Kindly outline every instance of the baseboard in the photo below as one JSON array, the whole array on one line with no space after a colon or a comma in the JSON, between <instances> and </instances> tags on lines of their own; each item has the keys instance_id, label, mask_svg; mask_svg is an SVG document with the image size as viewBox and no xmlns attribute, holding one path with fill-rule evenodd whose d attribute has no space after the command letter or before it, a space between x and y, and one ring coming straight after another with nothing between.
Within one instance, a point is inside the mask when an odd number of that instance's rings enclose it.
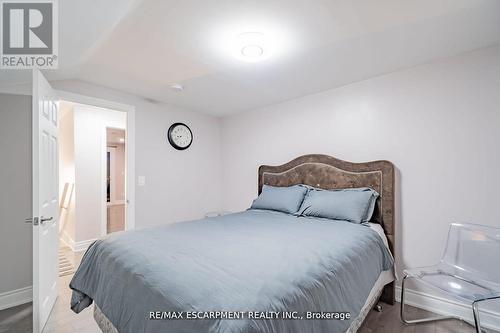
<instances>
[{"instance_id":1,"label":"baseboard","mask_svg":"<svg viewBox=\"0 0 500 333\"><path fill-rule=\"evenodd\" d=\"M442 315L455 316L470 322L473 322L472 306L468 305L441 297L423 292L405 288L405 304L406 304ZM492 329L496 331L500 331L500 313L481 309L481 305L479 303L481 325L485 328ZM396 299L399 303L401 299L401 286L396 286Z\"/></svg>"},{"instance_id":2,"label":"baseboard","mask_svg":"<svg viewBox=\"0 0 500 333\"><path fill-rule=\"evenodd\" d=\"M76 242L64 231L63 231L60 236L60 240L68 246L73 252L77 252L86 251L87 249L96 239L92 239Z\"/></svg>"},{"instance_id":3,"label":"baseboard","mask_svg":"<svg viewBox=\"0 0 500 333\"><path fill-rule=\"evenodd\" d=\"M32 285L27 287L7 292L0 293L0 310L3 310L12 307L27 303L32 302L33 296Z\"/></svg>"},{"instance_id":4,"label":"baseboard","mask_svg":"<svg viewBox=\"0 0 500 333\"><path fill-rule=\"evenodd\" d=\"M89 240L88 240L77 242L74 244L73 251L76 252L86 251L87 249L96 239L91 239Z\"/></svg>"}]
</instances>

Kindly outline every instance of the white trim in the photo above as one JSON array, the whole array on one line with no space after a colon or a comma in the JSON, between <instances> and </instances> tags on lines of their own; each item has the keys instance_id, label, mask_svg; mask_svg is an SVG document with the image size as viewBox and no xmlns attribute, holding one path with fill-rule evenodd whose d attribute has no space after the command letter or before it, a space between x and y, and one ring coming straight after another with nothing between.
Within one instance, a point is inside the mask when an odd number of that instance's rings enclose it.
<instances>
[{"instance_id":1,"label":"white trim","mask_svg":"<svg viewBox=\"0 0 500 333\"><path fill-rule=\"evenodd\" d=\"M90 239L83 241L75 242L74 247L72 250L75 252L77 252L86 251L87 249L96 239Z\"/></svg>"},{"instance_id":2,"label":"white trim","mask_svg":"<svg viewBox=\"0 0 500 333\"><path fill-rule=\"evenodd\" d=\"M125 141L126 169L125 189L126 197L127 211L125 223L125 230L134 229L135 227L135 189L136 185L135 178L135 108L131 111L127 111L127 128Z\"/></svg>"},{"instance_id":3,"label":"white trim","mask_svg":"<svg viewBox=\"0 0 500 333\"><path fill-rule=\"evenodd\" d=\"M39 123L38 106L37 106L39 95L39 77L43 75L39 70L35 69L33 71L32 92L32 217L40 217L39 196L40 181L39 176L40 165L39 146ZM32 228L32 254L32 263L33 267L32 272L32 279L33 289L32 293L33 309L33 333L39 333L41 330L39 320L40 313L39 300L39 292L40 288L39 283L39 272L40 270L39 255L40 244L39 239L38 228L34 226Z\"/></svg>"},{"instance_id":4,"label":"white trim","mask_svg":"<svg viewBox=\"0 0 500 333\"><path fill-rule=\"evenodd\" d=\"M87 249L96 239L92 239L76 242L64 231L63 231L60 236L60 240L70 248L73 252L77 252L86 251Z\"/></svg>"},{"instance_id":5,"label":"white trim","mask_svg":"<svg viewBox=\"0 0 500 333\"><path fill-rule=\"evenodd\" d=\"M79 94L65 91L63 90L58 90L54 89L59 97L61 99L66 101L71 102L93 106L97 106L103 108L111 109L119 111L128 112L135 112L135 107L130 105L98 98Z\"/></svg>"},{"instance_id":6,"label":"white trim","mask_svg":"<svg viewBox=\"0 0 500 333\"><path fill-rule=\"evenodd\" d=\"M100 236L102 237L107 234L107 198L106 175L107 166L106 153L108 151L107 142L107 125L102 130L101 134L100 153L101 157L100 178L101 189L100 194L100 209L101 213L100 230Z\"/></svg>"},{"instance_id":7,"label":"white trim","mask_svg":"<svg viewBox=\"0 0 500 333\"><path fill-rule=\"evenodd\" d=\"M32 302L33 298L33 294L32 286L27 287L2 293L0 293L0 310L2 310L23 304L27 303Z\"/></svg>"},{"instance_id":8,"label":"white trim","mask_svg":"<svg viewBox=\"0 0 500 333\"><path fill-rule=\"evenodd\" d=\"M473 322L472 306L452 300L447 299L442 297L406 288L405 289L405 304L409 305L442 315L459 317L469 322ZM496 331L500 331L500 313L481 309L481 304L479 303L481 325L485 328L492 329ZM396 286L396 301L400 303L401 297L401 286Z\"/></svg>"},{"instance_id":9,"label":"white trim","mask_svg":"<svg viewBox=\"0 0 500 333\"><path fill-rule=\"evenodd\" d=\"M126 112L127 113L126 136L125 148L126 150L126 174L125 187L127 208L125 224L125 230L135 229L135 145L135 108L134 106L98 98L83 95L62 90L55 90L61 100L82 104Z\"/></svg>"}]
</instances>

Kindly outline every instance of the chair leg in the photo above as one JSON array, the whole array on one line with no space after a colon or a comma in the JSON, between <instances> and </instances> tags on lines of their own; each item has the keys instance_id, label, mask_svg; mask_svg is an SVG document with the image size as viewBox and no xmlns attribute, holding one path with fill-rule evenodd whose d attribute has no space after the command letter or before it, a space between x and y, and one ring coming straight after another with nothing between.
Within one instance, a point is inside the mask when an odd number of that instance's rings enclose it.
<instances>
[{"instance_id":1,"label":"chair leg","mask_svg":"<svg viewBox=\"0 0 500 333\"><path fill-rule=\"evenodd\" d=\"M438 316L426 318L409 320L406 318L405 311L405 282L407 278L409 278L407 274L403 278L401 288L401 296L400 315L401 319L404 324L414 324L430 322L431 322L454 319L458 319L458 318L451 316ZM481 333L480 331L477 332Z\"/></svg>"}]
</instances>

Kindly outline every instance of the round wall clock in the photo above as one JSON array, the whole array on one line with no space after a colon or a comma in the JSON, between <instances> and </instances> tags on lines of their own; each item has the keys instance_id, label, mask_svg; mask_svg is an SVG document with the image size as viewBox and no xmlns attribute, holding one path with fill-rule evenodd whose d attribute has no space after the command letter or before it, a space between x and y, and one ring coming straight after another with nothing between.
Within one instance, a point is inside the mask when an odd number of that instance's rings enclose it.
<instances>
[{"instance_id":1,"label":"round wall clock","mask_svg":"<svg viewBox=\"0 0 500 333\"><path fill-rule=\"evenodd\" d=\"M167 137L169 142L175 149L180 150L184 150L188 148L192 143L193 139L193 135L191 130L186 124L182 123L173 123L168 130Z\"/></svg>"}]
</instances>

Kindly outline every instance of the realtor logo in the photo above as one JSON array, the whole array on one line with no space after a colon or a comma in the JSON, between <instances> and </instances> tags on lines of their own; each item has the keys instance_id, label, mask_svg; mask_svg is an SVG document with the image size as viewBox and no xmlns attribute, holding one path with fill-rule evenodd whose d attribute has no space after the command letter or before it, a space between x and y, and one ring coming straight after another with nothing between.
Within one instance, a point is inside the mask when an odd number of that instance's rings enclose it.
<instances>
[{"instance_id":1,"label":"realtor logo","mask_svg":"<svg viewBox=\"0 0 500 333\"><path fill-rule=\"evenodd\" d=\"M58 61L57 56L58 51L57 46L57 5L56 0L33 0L29 1L15 0L0 0L1 10L1 58L0 67L5 69L9 68L14 69L39 68L57 68Z\"/></svg>"}]
</instances>

